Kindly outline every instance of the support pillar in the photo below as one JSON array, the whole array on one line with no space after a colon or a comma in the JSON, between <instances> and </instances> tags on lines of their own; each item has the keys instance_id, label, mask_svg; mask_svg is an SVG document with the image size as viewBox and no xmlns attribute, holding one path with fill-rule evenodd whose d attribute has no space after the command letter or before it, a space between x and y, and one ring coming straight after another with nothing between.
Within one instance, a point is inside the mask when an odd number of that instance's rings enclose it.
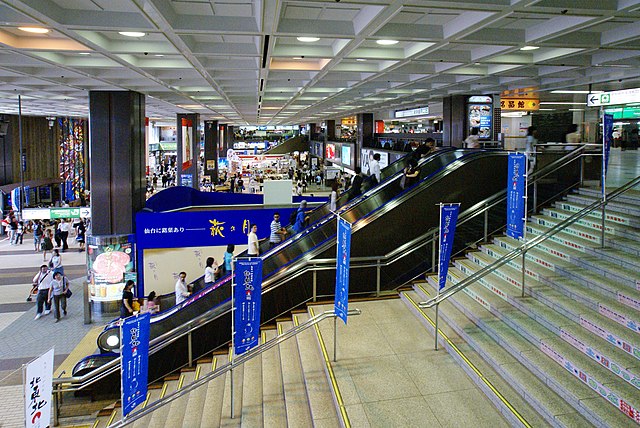
<instances>
[{"instance_id":1,"label":"support pillar","mask_svg":"<svg viewBox=\"0 0 640 428\"><path fill-rule=\"evenodd\" d=\"M89 132L91 193L92 209L98 207L99 211L92 214L92 235L132 234L135 230L135 214L145 207L145 95L131 91L90 91L89 96L90 125Z\"/></svg>"},{"instance_id":2,"label":"support pillar","mask_svg":"<svg viewBox=\"0 0 640 428\"><path fill-rule=\"evenodd\" d=\"M213 185L217 184L219 175L218 154L218 120L210 120L204 122L204 159L205 163L204 168L204 174L209 176Z\"/></svg>"},{"instance_id":3,"label":"support pillar","mask_svg":"<svg viewBox=\"0 0 640 428\"><path fill-rule=\"evenodd\" d=\"M200 135L199 128L199 114L177 114L177 174L176 181L178 185L191 187L199 189L198 167Z\"/></svg>"},{"instance_id":4,"label":"support pillar","mask_svg":"<svg viewBox=\"0 0 640 428\"><path fill-rule=\"evenodd\" d=\"M325 121L326 125L326 135L325 142L328 141L335 141L336 135L335 136L336 125L336 121L334 120L327 120Z\"/></svg>"},{"instance_id":5,"label":"support pillar","mask_svg":"<svg viewBox=\"0 0 640 428\"><path fill-rule=\"evenodd\" d=\"M461 147L465 138L465 96L461 95L447 96L443 100L443 147Z\"/></svg>"},{"instance_id":6,"label":"support pillar","mask_svg":"<svg viewBox=\"0 0 640 428\"><path fill-rule=\"evenodd\" d=\"M373 147L374 137L374 122L372 113L360 113L356 115L357 129L357 136L354 157L354 165L357 166L361 165L361 152L364 147Z\"/></svg>"},{"instance_id":7,"label":"support pillar","mask_svg":"<svg viewBox=\"0 0 640 428\"><path fill-rule=\"evenodd\" d=\"M222 143L222 150L226 157L226 153L229 148L233 148L233 143L235 138L234 134L235 130L233 125L227 125L227 129L226 136L225 140Z\"/></svg>"}]
</instances>

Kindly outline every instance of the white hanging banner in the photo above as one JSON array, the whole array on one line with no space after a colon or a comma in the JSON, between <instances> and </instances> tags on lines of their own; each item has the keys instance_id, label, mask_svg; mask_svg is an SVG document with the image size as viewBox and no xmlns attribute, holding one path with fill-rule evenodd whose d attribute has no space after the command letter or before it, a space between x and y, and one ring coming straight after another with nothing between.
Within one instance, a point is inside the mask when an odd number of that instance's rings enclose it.
<instances>
[{"instance_id":1,"label":"white hanging banner","mask_svg":"<svg viewBox=\"0 0 640 428\"><path fill-rule=\"evenodd\" d=\"M27 364L25 372L25 426L28 428L43 428L51 426L52 394L52 384L54 364L54 348L38 358Z\"/></svg>"}]
</instances>

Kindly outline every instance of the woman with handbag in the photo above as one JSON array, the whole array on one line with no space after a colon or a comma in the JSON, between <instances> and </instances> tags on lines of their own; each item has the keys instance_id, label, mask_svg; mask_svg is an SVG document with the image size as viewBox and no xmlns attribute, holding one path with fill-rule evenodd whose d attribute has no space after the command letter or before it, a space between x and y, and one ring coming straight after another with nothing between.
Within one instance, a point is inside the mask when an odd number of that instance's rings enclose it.
<instances>
[{"instance_id":1,"label":"woman with handbag","mask_svg":"<svg viewBox=\"0 0 640 428\"><path fill-rule=\"evenodd\" d=\"M55 273L60 273L64 276L64 269L62 265L62 259L58 249L54 249L51 258L49 262L49 268L52 269L54 275L55 277Z\"/></svg>"},{"instance_id":2,"label":"woman with handbag","mask_svg":"<svg viewBox=\"0 0 640 428\"><path fill-rule=\"evenodd\" d=\"M53 303L56 324L60 319L60 308L66 317L67 313L67 293L69 290L69 284L67 278L59 272L55 272L49 289L48 298L48 302L51 306L51 301L53 297Z\"/></svg>"},{"instance_id":3,"label":"woman with handbag","mask_svg":"<svg viewBox=\"0 0 640 428\"><path fill-rule=\"evenodd\" d=\"M46 260L48 251L52 251L54 247L52 237L53 239L53 235L51 229L46 229L44 236L41 243L41 248L43 252L43 260L47 261Z\"/></svg>"}]
</instances>

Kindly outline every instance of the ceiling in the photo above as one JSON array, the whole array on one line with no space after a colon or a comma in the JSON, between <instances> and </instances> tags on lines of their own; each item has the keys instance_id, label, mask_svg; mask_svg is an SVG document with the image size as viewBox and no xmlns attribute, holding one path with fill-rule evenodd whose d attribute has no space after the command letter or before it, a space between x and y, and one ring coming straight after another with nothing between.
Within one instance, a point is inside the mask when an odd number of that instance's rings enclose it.
<instances>
[{"instance_id":1,"label":"ceiling","mask_svg":"<svg viewBox=\"0 0 640 428\"><path fill-rule=\"evenodd\" d=\"M345 0L339 1L293 0L0 0L0 113L16 113L20 94L23 114L50 116L88 116L88 92L92 90L132 90L147 94L147 117L174 121L175 113L196 112L204 118L235 124L289 124L315 122L358 112L378 112L383 116L393 109L413 107L439 101L449 94L498 94L505 89L534 88L545 102L585 102L586 95L550 94L553 89L594 90L613 90L640 86L640 0L457 0L439 1ZM46 34L27 33L17 28L26 26L50 29ZM145 32L143 37L121 36L120 31ZM297 40L299 36L318 37L318 42L307 43ZM399 43L383 46L376 41L391 38ZM537 50L521 51L523 46L537 46Z\"/></svg>"}]
</instances>

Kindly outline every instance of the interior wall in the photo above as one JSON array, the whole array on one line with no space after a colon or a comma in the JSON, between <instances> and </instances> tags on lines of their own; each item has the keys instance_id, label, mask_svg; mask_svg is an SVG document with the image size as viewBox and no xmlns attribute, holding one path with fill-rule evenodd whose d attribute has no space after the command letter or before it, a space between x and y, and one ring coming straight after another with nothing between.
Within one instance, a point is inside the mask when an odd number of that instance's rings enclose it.
<instances>
[{"instance_id":1,"label":"interior wall","mask_svg":"<svg viewBox=\"0 0 640 428\"><path fill-rule=\"evenodd\" d=\"M147 296L150 291L154 291L159 295L175 292L175 284L178 278L178 274L182 271L187 272L187 284L203 275L207 257L213 257L219 265L223 264L226 246L206 247L173 248L169 249L152 249L144 250L144 292ZM238 255L248 247L245 245L236 245L234 254Z\"/></svg>"},{"instance_id":2,"label":"interior wall","mask_svg":"<svg viewBox=\"0 0 640 428\"><path fill-rule=\"evenodd\" d=\"M24 180L26 181L44 178L55 178L59 176L59 154L58 147L54 140L56 123L50 129L48 120L44 117L22 116L23 148L26 154L26 170L24 174ZM20 183L20 167L21 161L18 116L6 116L10 122L5 144L10 144L12 148L11 152L12 176L9 183Z\"/></svg>"}]
</instances>

